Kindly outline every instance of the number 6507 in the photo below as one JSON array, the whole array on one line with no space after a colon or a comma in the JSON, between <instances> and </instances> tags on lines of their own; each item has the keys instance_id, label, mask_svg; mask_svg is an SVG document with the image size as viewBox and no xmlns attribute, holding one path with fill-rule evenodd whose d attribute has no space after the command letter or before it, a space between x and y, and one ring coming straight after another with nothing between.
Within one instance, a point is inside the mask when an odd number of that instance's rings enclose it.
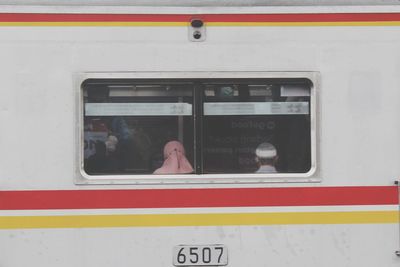
<instances>
[{"instance_id":1,"label":"number 6507","mask_svg":"<svg viewBox=\"0 0 400 267\"><path fill-rule=\"evenodd\" d=\"M181 245L174 248L173 264L176 266L220 266L227 265L228 262L227 251L226 247L222 245Z\"/></svg>"}]
</instances>

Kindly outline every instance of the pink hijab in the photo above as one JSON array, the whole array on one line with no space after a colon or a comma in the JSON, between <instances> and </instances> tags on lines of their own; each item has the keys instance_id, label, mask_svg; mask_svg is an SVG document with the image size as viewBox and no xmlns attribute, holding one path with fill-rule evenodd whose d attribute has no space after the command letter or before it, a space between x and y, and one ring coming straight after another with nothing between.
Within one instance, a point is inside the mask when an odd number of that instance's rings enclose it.
<instances>
[{"instance_id":1,"label":"pink hijab","mask_svg":"<svg viewBox=\"0 0 400 267\"><path fill-rule=\"evenodd\" d=\"M183 146L180 142L176 141L170 141L165 145L164 150L164 162L162 166L158 169L154 171L154 174L177 174L192 173L193 169L190 163L185 156L185 150Z\"/></svg>"}]
</instances>

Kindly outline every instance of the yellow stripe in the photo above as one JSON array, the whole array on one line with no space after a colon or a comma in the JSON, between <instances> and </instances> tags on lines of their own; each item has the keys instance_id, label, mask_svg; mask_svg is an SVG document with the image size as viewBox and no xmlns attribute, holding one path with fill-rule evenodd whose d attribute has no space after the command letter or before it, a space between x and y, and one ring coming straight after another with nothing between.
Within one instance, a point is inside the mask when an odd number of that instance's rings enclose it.
<instances>
[{"instance_id":1,"label":"yellow stripe","mask_svg":"<svg viewBox=\"0 0 400 267\"><path fill-rule=\"evenodd\" d=\"M315 224L374 224L399 223L399 211L360 211L358 212L296 212L274 213L239 213L217 214L157 214L125 215L80 215L58 216L0 216L0 229L55 228L88 228L111 227L160 227L183 226L212 226L255 225L272 225Z\"/></svg>"},{"instance_id":2,"label":"yellow stripe","mask_svg":"<svg viewBox=\"0 0 400 267\"><path fill-rule=\"evenodd\" d=\"M188 26L189 22L0 22L0 27L39 27L111 27L159 27L164 26L169 27ZM238 26L243 26L252 27L256 26L271 27L277 26L282 27L290 27L294 26L299 27L337 26L400 26L400 21L394 21L364 22L359 22L207 22L207 26L227 27Z\"/></svg>"}]
</instances>

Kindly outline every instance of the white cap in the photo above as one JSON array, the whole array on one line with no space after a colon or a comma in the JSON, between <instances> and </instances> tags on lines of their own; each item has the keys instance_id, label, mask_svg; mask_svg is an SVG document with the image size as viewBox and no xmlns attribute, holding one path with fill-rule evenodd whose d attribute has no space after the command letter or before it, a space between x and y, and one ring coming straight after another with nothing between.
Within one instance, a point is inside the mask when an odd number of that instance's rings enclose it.
<instances>
[{"instance_id":1,"label":"white cap","mask_svg":"<svg viewBox=\"0 0 400 267\"><path fill-rule=\"evenodd\" d=\"M271 159L277 156L277 151L275 147L271 144L266 142L265 143L261 143L257 148L255 153L258 158L262 158L267 159L271 158Z\"/></svg>"}]
</instances>

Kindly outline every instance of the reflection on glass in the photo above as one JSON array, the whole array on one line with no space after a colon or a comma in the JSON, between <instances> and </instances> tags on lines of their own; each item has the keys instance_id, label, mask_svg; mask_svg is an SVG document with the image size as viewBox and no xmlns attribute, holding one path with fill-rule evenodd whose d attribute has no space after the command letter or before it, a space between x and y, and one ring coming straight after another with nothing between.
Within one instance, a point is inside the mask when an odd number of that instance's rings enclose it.
<instances>
[{"instance_id":1,"label":"reflection on glass","mask_svg":"<svg viewBox=\"0 0 400 267\"><path fill-rule=\"evenodd\" d=\"M307 173L311 167L311 82L305 79L246 79L162 80L144 81L119 79L99 80L93 79L85 82L82 86L83 91L84 129L84 171L90 175L133 174L212 174L235 173Z\"/></svg>"},{"instance_id":2,"label":"reflection on glass","mask_svg":"<svg viewBox=\"0 0 400 267\"><path fill-rule=\"evenodd\" d=\"M270 167L264 167L264 174L268 168L270 173L278 172L289 173L304 173L310 170L311 164L310 104L310 86L306 84L293 84L288 85L276 84L231 84L232 91L229 96L218 94L218 84L206 84L205 91L203 129L203 173L260 173L260 165L269 165ZM256 151L263 144L270 144L276 151L276 155L270 159L258 157Z\"/></svg>"},{"instance_id":3,"label":"reflection on glass","mask_svg":"<svg viewBox=\"0 0 400 267\"><path fill-rule=\"evenodd\" d=\"M193 125L192 106L193 102L192 85L188 84L167 84L163 85L157 84L124 84L109 82L98 83L94 81L83 85L84 95L84 141L85 145L84 152L84 169L88 174L95 175L118 174L151 174L162 166L164 161L163 151L165 144L172 140L179 140L186 148L186 158L193 163Z\"/></svg>"}]
</instances>

